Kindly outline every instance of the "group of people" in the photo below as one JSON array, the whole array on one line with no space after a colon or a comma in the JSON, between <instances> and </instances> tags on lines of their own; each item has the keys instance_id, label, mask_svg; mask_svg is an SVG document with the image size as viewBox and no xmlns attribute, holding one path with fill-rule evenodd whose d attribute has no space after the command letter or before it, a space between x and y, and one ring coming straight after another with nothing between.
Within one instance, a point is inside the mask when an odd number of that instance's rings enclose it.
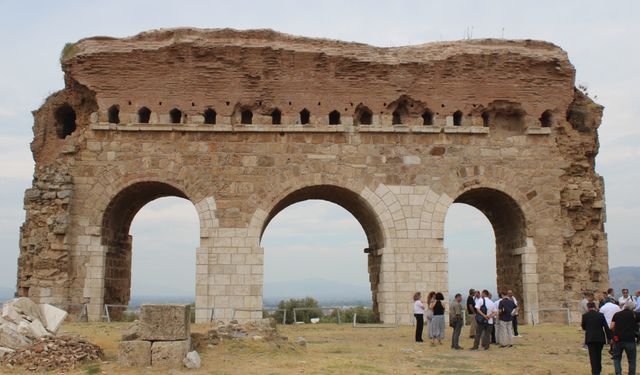
<instances>
[{"instance_id":1,"label":"group of people","mask_svg":"<svg viewBox=\"0 0 640 375\"><path fill-rule=\"evenodd\" d=\"M640 334L639 328L640 318L640 291L637 291L635 296L630 295L628 289L622 289L622 296L616 299L614 290L610 288L598 296L598 302L595 301L594 293L586 293L584 298L580 303L580 309L582 313L582 328L585 332L584 344L589 353L592 374L600 374L602 370L601 360L603 347L608 343L614 364L615 374L622 374L622 355L626 354L628 362L628 374L636 374L636 367L637 347Z\"/></svg>"},{"instance_id":2,"label":"group of people","mask_svg":"<svg viewBox=\"0 0 640 375\"><path fill-rule=\"evenodd\" d=\"M471 289L465 306L462 305L462 295L457 293L450 305L449 314L449 325L453 328L451 348L457 350L464 349L458 344L464 322L463 314L467 313L470 320L470 338L474 339L472 350L478 350L481 344L484 350L488 350L491 343L497 344L502 348L513 347L512 337L518 336L518 303L511 290L499 293L499 298L494 301L490 292L486 290L478 291ZM441 292L430 292L427 297L426 304L422 302L421 293L417 291L414 295L414 315L416 323L415 342L424 342L422 337L425 323L428 327L428 336L434 346L437 342L441 345L444 338L445 313L444 296Z\"/></svg>"}]
</instances>

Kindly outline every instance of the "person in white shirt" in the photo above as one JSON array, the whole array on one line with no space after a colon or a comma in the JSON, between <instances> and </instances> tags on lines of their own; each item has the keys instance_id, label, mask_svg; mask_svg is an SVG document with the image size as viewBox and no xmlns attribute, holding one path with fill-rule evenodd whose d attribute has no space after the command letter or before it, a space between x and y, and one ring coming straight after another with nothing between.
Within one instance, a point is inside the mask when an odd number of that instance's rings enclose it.
<instances>
[{"instance_id":1,"label":"person in white shirt","mask_svg":"<svg viewBox=\"0 0 640 375\"><path fill-rule=\"evenodd\" d=\"M626 288L625 288L621 290L622 294L622 295L618 300L618 305L620 306L624 306L629 300L633 301L633 297L630 295L629 294L629 290Z\"/></svg>"},{"instance_id":2,"label":"person in white shirt","mask_svg":"<svg viewBox=\"0 0 640 375\"><path fill-rule=\"evenodd\" d=\"M500 341L501 334L500 330L501 328L497 321L497 318L496 318L493 325L492 342L492 343L496 344L503 345ZM496 314L497 316L498 307L500 303L500 301L506 297L499 292L498 293L498 299L494 301L493 302L496 310Z\"/></svg>"},{"instance_id":3,"label":"person in white shirt","mask_svg":"<svg viewBox=\"0 0 640 375\"><path fill-rule=\"evenodd\" d=\"M602 313L605 317L608 326L610 326L613 317L617 312L621 311L620 307L615 303L611 301L607 301L600 309L599 312Z\"/></svg>"},{"instance_id":4,"label":"person in white shirt","mask_svg":"<svg viewBox=\"0 0 640 375\"><path fill-rule=\"evenodd\" d=\"M424 319L425 307L421 300L421 292L416 292L413 297L414 301L414 316L416 321L415 342L423 342L422 334L423 334L424 323Z\"/></svg>"},{"instance_id":5,"label":"person in white shirt","mask_svg":"<svg viewBox=\"0 0 640 375\"><path fill-rule=\"evenodd\" d=\"M489 293L487 290L483 290L481 298L476 301L476 312L477 328L474 340L474 344L471 350L478 350L480 342L482 341L482 346L484 350L488 350L490 345L491 333L493 321L493 314L495 314L496 309L493 302L489 299Z\"/></svg>"}]
</instances>

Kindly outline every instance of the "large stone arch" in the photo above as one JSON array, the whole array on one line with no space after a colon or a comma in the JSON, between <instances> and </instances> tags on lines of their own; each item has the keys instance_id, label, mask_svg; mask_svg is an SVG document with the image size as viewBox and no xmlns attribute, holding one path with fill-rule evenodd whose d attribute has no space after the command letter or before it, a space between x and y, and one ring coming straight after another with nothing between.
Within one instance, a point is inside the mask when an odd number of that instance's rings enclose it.
<instances>
[{"instance_id":1,"label":"large stone arch","mask_svg":"<svg viewBox=\"0 0 640 375\"><path fill-rule=\"evenodd\" d=\"M89 320L98 320L102 318L104 304L127 305L130 299L132 238L128 231L135 216L146 204L163 197L176 197L186 199L193 204L199 219L201 240L206 228L216 225L210 210L215 210L215 200L211 198L194 202L192 192L176 180L147 176L135 178L116 180L106 186L95 187L91 194L96 200L90 203L95 207L84 231L89 235L79 235L76 242L89 244L88 259L80 258L85 260L85 272L83 296L88 303ZM95 189L105 192L97 195Z\"/></svg>"},{"instance_id":2,"label":"large stone arch","mask_svg":"<svg viewBox=\"0 0 640 375\"><path fill-rule=\"evenodd\" d=\"M484 177L475 176L460 183L456 190L451 191L451 196L446 195L447 210L438 209L433 211L432 217L435 225L439 228L436 237L444 241L444 222L450 205L456 203L467 204L477 209L487 217L493 229L496 242L496 262L497 286L499 291L512 289L519 301L524 319L528 322L534 314L537 320L538 300L538 274L537 270L538 256L533 234L535 225L531 218L536 217L536 203L526 199L525 195L512 188L508 184Z\"/></svg>"},{"instance_id":3,"label":"large stone arch","mask_svg":"<svg viewBox=\"0 0 640 375\"><path fill-rule=\"evenodd\" d=\"M337 204L351 213L361 225L367 237L368 243L367 247L369 278L371 286L373 309L382 322L396 322L395 278L393 274L395 270L394 245L397 227L406 229L406 220L401 206L393 192L382 183L373 190L361 184L350 186L333 181L329 183L320 176L311 175L302 178L292 179L282 191L273 192L256 210L249 224L248 233L253 243L263 257L264 250L260 245L262 235L268 224L277 214L290 205L309 199L325 200Z\"/></svg>"}]
</instances>

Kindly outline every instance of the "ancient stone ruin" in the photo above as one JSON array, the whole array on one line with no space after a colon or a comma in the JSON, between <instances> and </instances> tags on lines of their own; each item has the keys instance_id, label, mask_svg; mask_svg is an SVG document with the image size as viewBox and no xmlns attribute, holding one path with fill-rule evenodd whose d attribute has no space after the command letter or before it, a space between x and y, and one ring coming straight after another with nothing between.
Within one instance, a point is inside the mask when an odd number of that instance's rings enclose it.
<instances>
[{"instance_id":1,"label":"ancient stone ruin","mask_svg":"<svg viewBox=\"0 0 640 375\"><path fill-rule=\"evenodd\" d=\"M191 347L190 314L190 305L141 305L139 322L132 333L128 335L119 343L118 362L121 367L174 367L181 366Z\"/></svg>"},{"instance_id":2,"label":"ancient stone ruin","mask_svg":"<svg viewBox=\"0 0 640 375\"><path fill-rule=\"evenodd\" d=\"M410 323L413 291L448 290L448 251L443 245L445 214L452 203L468 203L483 212L494 226L498 287L513 289L523 305L523 318L553 319L544 309L575 306L583 291L601 288L609 282L603 180L594 170L602 108L575 87L575 70L564 51L551 43L526 40L470 40L387 48L329 40L296 37L267 30L250 31L177 29L146 32L129 38L93 37L65 46L61 59L66 88L50 96L34 114L34 139L31 146L36 165L33 186L25 192L26 220L21 230L17 293L41 302L88 305L89 320L100 320L104 304L128 304L130 293L132 241L128 228L142 206L159 197L176 196L193 202L201 222L195 281L197 321L208 321L212 307L218 319L261 319L263 276L262 233L271 219L287 206L306 199L324 199L342 206L354 215L366 233L373 306L383 323Z\"/></svg>"}]
</instances>

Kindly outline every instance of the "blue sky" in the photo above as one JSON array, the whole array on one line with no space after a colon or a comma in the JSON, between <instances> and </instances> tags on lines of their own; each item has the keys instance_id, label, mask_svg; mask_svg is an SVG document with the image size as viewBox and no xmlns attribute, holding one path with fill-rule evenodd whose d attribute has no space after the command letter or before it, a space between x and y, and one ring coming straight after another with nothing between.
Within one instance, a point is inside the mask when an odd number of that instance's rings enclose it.
<instances>
[{"instance_id":1,"label":"blue sky","mask_svg":"<svg viewBox=\"0 0 640 375\"><path fill-rule=\"evenodd\" d=\"M18 244L18 229L24 219L22 200L24 190L30 185L33 167L28 145L31 140L32 110L38 108L46 96L64 86L58 59L64 43L95 35L127 36L153 28L187 26L199 27L268 28L294 34L362 42L380 46L393 46L463 38L470 33L473 38L497 37L547 40L565 48L577 70L577 83L586 85L598 102L606 107L600 132L601 148L596 170L605 177L611 266L640 265L640 252L634 235L640 214L640 203L637 192L640 181L640 107L639 48L636 36L640 34L640 24L637 19L640 3L629 1L612 3L595 1L538 1L529 5L519 2L493 1L368 1L254 1L103 1L0 1L0 42L3 47L0 62L0 228L0 287L14 287ZM268 282L319 274L326 279L367 284L366 263L362 250L364 242L362 231L346 212L330 205L309 202L282 212L269 226L263 244L267 250L265 273ZM194 253L197 242L197 221L192 207L177 199L156 202L145 207L134 221L134 293L146 294L175 289L180 292L192 290ZM464 266L492 259L492 233L486 220L473 209L462 206L452 209L447 219L446 244L450 251L450 273L457 276L452 287L491 283L495 276L488 272L485 280L470 279ZM184 264L184 273L174 280L159 280L147 265L154 260L154 270ZM166 230L180 225L181 241L163 237ZM294 225L308 236L301 239L286 230ZM301 212L312 209L312 219L301 221ZM325 223L329 229L319 231ZM330 229L332 236L324 235Z\"/></svg>"}]
</instances>

